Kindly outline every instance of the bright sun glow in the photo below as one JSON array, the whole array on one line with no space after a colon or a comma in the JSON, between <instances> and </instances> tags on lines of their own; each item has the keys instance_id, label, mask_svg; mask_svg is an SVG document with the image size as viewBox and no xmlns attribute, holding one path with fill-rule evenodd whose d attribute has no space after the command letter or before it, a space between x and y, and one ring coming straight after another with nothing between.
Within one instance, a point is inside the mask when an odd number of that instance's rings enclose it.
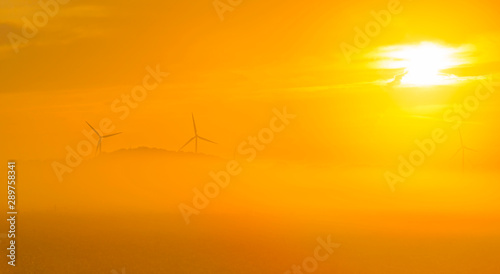
<instances>
[{"instance_id":1,"label":"bright sun glow","mask_svg":"<svg viewBox=\"0 0 500 274\"><path fill-rule=\"evenodd\" d=\"M410 45L387 48L386 57L390 58L390 62L386 63L385 67L390 68L405 68L404 74L400 76L400 84L418 86L441 85L456 82L456 76L449 74L445 74L441 71L445 69L451 68L463 63L457 56L461 49L449 48L432 43L426 42L418 45Z\"/></svg>"}]
</instances>

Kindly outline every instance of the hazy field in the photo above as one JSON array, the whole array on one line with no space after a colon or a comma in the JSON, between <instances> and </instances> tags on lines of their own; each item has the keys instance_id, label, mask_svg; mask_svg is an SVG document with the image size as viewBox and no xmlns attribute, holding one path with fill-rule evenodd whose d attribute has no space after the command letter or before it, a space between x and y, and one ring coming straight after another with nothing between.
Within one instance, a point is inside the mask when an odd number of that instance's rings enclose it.
<instances>
[{"instance_id":1,"label":"hazy field","mask_svg":"<svg viewBox=\"0 0 500 274\"><path fill-rule=\"evenodd\" d=\"M19 180L18 261L15 273L112 273L125 268L127 273L283 273L313 254L318 237L331 237L332 241L341 244L327 260L319 263L317 273L498 273L497 255L500 250L500 221L498 210L498 174L479 175L474 173L423 171L412 180L400 185L396 193L392 193L383 176L383 169L374 167L322 165L262 160L241 164L245 171L233 178L229 186L221 191L199 215L194 215L187 226L177 207L180 202L190 203L193 196L192 187L202 188L210 179L208 172L222 168L229 159L186 153L178 153L143 148L116 152L89 161L62 183L43 184L54 174L44 168L49 162L18 162L19 172L30 169ZM429 176L444 181L439 186L426 183ZM2 264L2 274L7 268Z\"/></svg>"}]
</instances>

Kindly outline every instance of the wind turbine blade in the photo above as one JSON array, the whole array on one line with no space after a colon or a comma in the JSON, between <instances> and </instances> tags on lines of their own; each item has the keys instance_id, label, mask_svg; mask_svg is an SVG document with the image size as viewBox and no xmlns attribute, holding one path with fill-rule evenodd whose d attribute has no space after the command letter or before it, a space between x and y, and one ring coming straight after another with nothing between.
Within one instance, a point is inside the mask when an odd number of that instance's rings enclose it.
<instances>
[{"instance_id":1,"label":"wind turbine blade","mask_svg":"<svg viewBox=\"0 0 500 274\"><path fill-rule=\"evenodd\" d=\"M101 136L95 128L94 130L94 126L93 128L86 120L86 122L92 129L97 135L101 137Z\"/></svg>"},{"instance_id":2,"label":"wind turbine blade","mask_svg":"<svg viewBox=\"0 0 500 274\"><path fill-rule=\"evenodd\" d=\"M463 139L461 130L459 127L460 142L461 140L462 148L463 146Z\"/></svg>"},{"instance_id":3,"label":"wind turbine blade","mask_svg":"<svg viewBox=\"0 0 500 274\"><path fill-rule=\"evenodd\" d=\"M461 148L458 150L457 151L451 159L453 159L457 156L459 152L463 150L463 148Z\"/></svg>"},{"instance_id":4,"label":"wind turbine blade","mask_svg":"<svg viewBox=\"0 0 500 274\"><path fill-rule=\"evenodd\" d=\"M103 138L105 138L117 135L122 133L123 132L118 132L120 133L111 134L103 136Z\"/></svg>"},{"instance_id":5,"label":"wind turbine blade","mask_svg":"<svg viewBox=\"0 0 500 274\"><path fill-rule=\"evenodd\" d=\"M197 130L195 122L194 114L192 112L192 117L194 129L195 135L197 134Z\"/></svg>"},{"instance_id":6,"label":"wind turbine blade","mask_svg":"<svg viewBox=\"0 0 500 274\"><path fill-rule=\"evenodd\" d=\"M202 139L202 140L216 144L218 144L214 142L205 138L198 136L198 138Z\"/></svg>"},{"instance_id":7,"label":"wind turbine blade","mask_svg":"<svg viewBox=\"0 0 500 274\"><path fill-rule=\"evenodd\" d=\"M462 171L465 171L465 149L463 149L462 152Z\"/></svg>"},{"instance_id":8,"label":"wind turbine blade","mask_svg":"<svg viewBox=\"0 0 500 274\"><path fill-rule=\"evenodd\" d=\"M96 156L98 154L100 146L101 146L101 140L102 140L100 137L96 147Z\"/></svg>"},{"instance_id":9,"label":"wind turbine blade","mask_svg":"<svg viewBox=\"0 0 500 274\"><path fill-rule=\"evenodd\" d=\"M193 137L187 141L178 151L182 150L182 149L195 139L197 137Z\"/></svg>"}]
</instances>

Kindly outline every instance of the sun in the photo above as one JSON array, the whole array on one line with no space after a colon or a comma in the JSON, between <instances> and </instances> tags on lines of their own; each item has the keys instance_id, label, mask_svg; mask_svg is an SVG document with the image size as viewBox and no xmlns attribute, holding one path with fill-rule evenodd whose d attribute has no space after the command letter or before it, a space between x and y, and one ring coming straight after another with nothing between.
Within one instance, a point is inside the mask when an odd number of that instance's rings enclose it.
<instances>
[{"instance_id":1,"label":"sun","mask_svg":"<svg viewBox=\"0 0 500 274\"><path fill-rule=\"evenodd\" d=\"M422 42L421 44L415 45L410 45L391 47L386 49L385 55L389 60L385 65L386 68L404 68L404 72L400 77L399 83L403 85L419 86L442 85L452 83L456 81L456 76L449 74L442 73L443 70L454 67L463 63L456 55L462 50L443 46L429 42Z\"/></svg>"},{"instance_id":2,"label":"sun","mask_svg":"<svg viewBox=\"0 0 500 274\"><path fill-rule=\"evenodd\" d=\"M424 43L418 46L404 49L398 53L400 58L406 61L406 73L401 80L401 84L424 85L433 85L442 83L447 76L441 74L440 72L445 69L454 66L455 64L452 57L453 53L452 49L441 47L437 45L429 43Z\"/></svg>"}]
</instances>

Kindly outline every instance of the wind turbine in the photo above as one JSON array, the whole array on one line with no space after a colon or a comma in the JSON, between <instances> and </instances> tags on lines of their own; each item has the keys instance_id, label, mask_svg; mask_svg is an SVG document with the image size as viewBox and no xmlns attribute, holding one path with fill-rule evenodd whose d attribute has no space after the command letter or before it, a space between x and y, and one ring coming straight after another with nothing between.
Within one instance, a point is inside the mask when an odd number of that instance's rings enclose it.
<instances>
[{"instance_id":1,"label":"wind turbine","mask_svg":"<svg viewBox=\"0 0 500 274\"><path fill-rule=\"evenodd\" d=\"M460 138L461 146L457 151L453 157L452 159L456 157L456 155L460 152L462 152L462 171L466 170L465 169L465 152L466 150L475 151L474 149L466 147L464 144L462 135L461 130L460 128L459 130L459 134Z\"/></svg>"},{"instance_id":2,"label":"wind turbine","mask_svg":"<svg viewBox=\"0 0 500 274\"><path fill-rule=\"evenodd\" d=\"M99 138L96 148L96 156L98 152L101 152L102 148L102 139L117 135L122 133L122 132L106 135L102 135L93 127L87 122L86 122L98 136Z\"/></svg>"},{"instance_id":3,"label":"wind turbine","mask_svg":"<svg viewBox=\"0 0 500 274\"><path fill-rule=\"evenodd\" d=\"M195 142L195 153L197 153L198 143L198 139L199 139L216 144L216 143L212 141L202 137L198 135L195 121L194 116L194 114L192 114L192 118L193 122L195 136L188 140L178 151L180 151L186 146L194 140Z\"/></svg>"}]
</instances>

